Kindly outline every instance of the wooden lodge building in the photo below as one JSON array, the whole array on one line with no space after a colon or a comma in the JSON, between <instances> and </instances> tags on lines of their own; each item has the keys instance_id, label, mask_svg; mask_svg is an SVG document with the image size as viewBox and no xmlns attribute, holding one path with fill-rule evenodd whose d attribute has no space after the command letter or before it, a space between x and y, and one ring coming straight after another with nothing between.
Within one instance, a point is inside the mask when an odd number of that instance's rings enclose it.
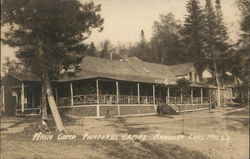
<instances>
[{"instance_id":1,"label":"wooden lodge building","mask_svg":"<svg viewBox=\"0 0 250 159\"><path fill-rule=\"evenodd\" d=\"M177 111L182 111L208 109L212 106L212 102L216 95L216 87L201 82L192 62L178 65L169 66L158 64L145 62L135 57L125 58L118 60L112 60L88 56L82 59L81 70L75 76L71 77L65 76L57 80L51 81L54 95L58 108L61 113L77 116L100 117L104 117L108 113L114 116L147 115L157 113L157 107L161 105L167 105L172 110ZM28 73L8 73L2 80L2 87L4 87L2 95L3 109L6 113L19 115L28 114L40 114L41 83L39 78L32 74ZM190 91L186 94L182 96L175 81L180 78L185 78L191 81ZM230 93L223 93L221 99L224 101L231 98Z\"/></svg>"}]
</instances>

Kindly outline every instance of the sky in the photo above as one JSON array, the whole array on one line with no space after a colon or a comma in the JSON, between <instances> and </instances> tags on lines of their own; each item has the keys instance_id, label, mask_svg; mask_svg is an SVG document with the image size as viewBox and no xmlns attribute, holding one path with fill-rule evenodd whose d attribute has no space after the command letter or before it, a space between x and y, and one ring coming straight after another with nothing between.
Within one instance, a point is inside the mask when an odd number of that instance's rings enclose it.
<instances>
[{"instance_id":1,"label":"sky","mask_svg":"<svg viewBox=\"0 0 250 159\"><path fill-rule=\"evenodd\" d=\"M152 28L154 21L159 21L159 14L167 14L170 12L174 14L176 19L183 21L186 14L186 10L185 7L187 0L93 0L95 4L102 4L102 9L101 14L104 19L104 23L103 25L104 29L101 33L94 30L91 36L85 41L89 44L92 40L96 45L102 41L107 39L111 41L111 43L115 45L124 44L134 43L139 41L140 35L141 30L143 29L145 34L146 40L149 40L152 34ZM229 34L232 41L236 41L238 37L239 33L239 17L240 13L235 5L235 0L221 0L222 4L222 9L224 16L224 20L228 29L229 29ZM15 49L9 47L1 44L1 58L8 56L14 58L14 53ZM204 0L201 0L202 4L204 4Z\"/></svg>"}]
</instances>

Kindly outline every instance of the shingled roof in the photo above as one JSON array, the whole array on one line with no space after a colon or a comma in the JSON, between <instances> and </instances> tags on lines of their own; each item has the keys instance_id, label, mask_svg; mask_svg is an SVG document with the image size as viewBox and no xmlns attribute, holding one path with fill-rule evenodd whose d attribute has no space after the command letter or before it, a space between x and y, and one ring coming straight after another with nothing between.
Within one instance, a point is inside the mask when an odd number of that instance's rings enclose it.
<instances>
[{"instance_id":1,"label":"shingled roof","mask_svg":"<svg viewBox=\"0 0 250 159\"><path fill-rule=\"evenodd\" d=\"M20 81L25 81L29 82L36 81L40 81L40 78L36 76L36 75L29 72L21 73L14 72L10 72L6 75L9 76L7 75L11 76Z\"/></svg>"},{"instance_id":2,"label":"shingled roof","mask_svg":"<svg viewBox=\"0 0 250 159\"><path fill-rule=\"evenodd\" d=\"M160 64L145 62L135 57L126 58L119 60L115 60L105 59L97 57L86 56L82 61L80 65L81 69L74 77L69 77L65 76L57 81L63 82L67 81L80 80L95 78L105 78L110 79L127 81L142 82L148 83L167 84L176 84L176 75L182 74L190 72L191 67L193 67L192 63L181 64L179 65L168 66ZM29 73L10 73L10 75L21 81L41 81L38 77L33 74Z\"/></svg>"}]
</instances>

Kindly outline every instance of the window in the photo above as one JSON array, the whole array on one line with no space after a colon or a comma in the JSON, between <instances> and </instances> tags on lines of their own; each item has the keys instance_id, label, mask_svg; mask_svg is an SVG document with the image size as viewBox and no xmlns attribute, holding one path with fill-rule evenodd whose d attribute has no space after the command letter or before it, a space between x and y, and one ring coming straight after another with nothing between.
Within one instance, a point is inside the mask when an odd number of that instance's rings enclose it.
<instances>
[{"instance_id":1,"label":"window","mask_svg":"<svg viewBox=\"0 0 250 159\"><path fill-rule=\"evenodd\" d=\"M195 84L198 80L197 79L197 73L195 73Z\"/></svg>"},{"instance_id":2,"label":"window","mask_svg":"<svg viewBox=\"0 0 250 159\"><path fill-rule=\"evenodd\" d=\"M192 80L192 72L189 72L189 76L191 82Z\"/></svg>"}]
</instances>

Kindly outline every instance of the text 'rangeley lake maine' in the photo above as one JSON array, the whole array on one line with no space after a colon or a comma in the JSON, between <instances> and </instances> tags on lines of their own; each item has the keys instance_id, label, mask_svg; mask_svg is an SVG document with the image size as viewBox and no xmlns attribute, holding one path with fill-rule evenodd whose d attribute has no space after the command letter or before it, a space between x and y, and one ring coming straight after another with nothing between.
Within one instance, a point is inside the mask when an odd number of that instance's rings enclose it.
<instances>
[{"instance_id":1,"label":"text 'rangeley lake maine'","mask_svg":"<svg viewBox=\"0 0 250 159\"><path fill-rule=\"evenodd\" d=\"M249 123L250 87L250 0L113 0L1 0L1 51L0 130L1 136L0 159L140 159L249 159Z\"/></svg>"},{"instance_id":2,"label":"text 'rangeley lake maine'","mask_svg":"<svg viewBox=\"0 0 250 159\"><path fill-rule=\"evenodd\" d=\"M155 140L185 140L183 139L192 140L221 140L221 141L230 139L229 136L224 135L218 136L220 135L209 135L205 136L199 135L192 135L188 136L180 135L171 135L173 136L167 135L163 135L159 133L151 136L147 135L135 135L130 134L116 135L111 134L92 135L87 134L89 133L84 133L84 135L82 136L66 134L60 134L56 135L39 133L35 133L33 136L32 140L38 141L39 140L45 140L43 141L55 139L56 140L69 140L73 141L78 140L111 140L109 141L116 140L123 140L136 141Z\"/></svg>"}]
</instances>

